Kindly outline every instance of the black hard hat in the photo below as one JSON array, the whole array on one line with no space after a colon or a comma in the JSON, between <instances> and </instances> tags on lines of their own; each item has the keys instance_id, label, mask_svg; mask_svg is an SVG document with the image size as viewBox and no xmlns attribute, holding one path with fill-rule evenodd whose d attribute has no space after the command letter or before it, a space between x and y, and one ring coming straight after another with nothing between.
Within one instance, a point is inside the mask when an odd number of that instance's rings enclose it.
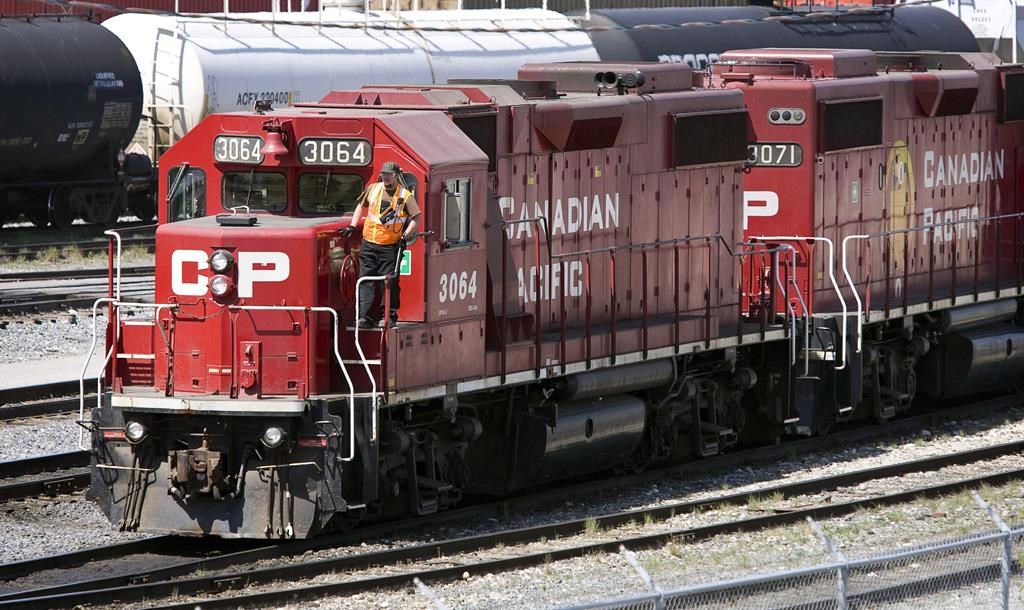
<instances>
[{"instance_id":1,"label":"black hard hat","mask_svg":"<svg viewBox=\"0 0 1024 610\"><path fill-rule=\"evenodd\" d=\"M400 172L400 168L397 162L393 161L387 161L382 165L381 169L381 173L396 173Z\"/></svg>"}]
</instances>

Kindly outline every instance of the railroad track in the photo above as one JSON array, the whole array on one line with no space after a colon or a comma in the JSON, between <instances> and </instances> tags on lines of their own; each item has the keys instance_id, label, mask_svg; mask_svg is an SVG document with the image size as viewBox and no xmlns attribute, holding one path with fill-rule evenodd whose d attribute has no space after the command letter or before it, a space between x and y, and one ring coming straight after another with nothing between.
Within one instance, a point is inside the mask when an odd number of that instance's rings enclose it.
<instances>
[{"instance_id":1,"label":"railroad track","mask_svg":"<svg viewBox=\"0 0 1024 610\"><path fill-rule=\"evenodd\" d=\"M19 281L81 279L108 278L108 268L96 268L94 269L77 269L15 272L0 273L0 282ZM122 278L133 277L148 277L154 274L154 266L133 266L121 268Z\"/></svg>"},{"instance_id":2,"label":"railroad track","mask_svg":"<svg viewBox=\"0 0 1024 610\"><path fill-rule=\"evenodd\" d=\"M86 277L78 279L68 280L59 284L43 279L22 285L12 282L6 285L0 283L0 315L19 315L58 311L71 308L82 309L91 308L96 299L108 295L108 285L105 272L101 277ZM137 276L123 276L121 295L124 300L135 301L152 300L154 285L150 275L141 274Z\"/></svg>"},{"instance_id":3,"label":"railroad track","mask_svg":"<svg viewBox=\"0 0 1024 610\"><path fill-rule=\"evenodd\" d=\"M90 475L88 469L90 458L89 453L84 451L71 452L4 462L0 462L0 502L36 497L54 497L86 489L89 484Z\"/></svg>"},{"instance_id":4,"label":"railroad track","mask_svg":"<svg viewBox=\"0 0 1024 610\"><path fill-rule=\"evenodd\" d=\"M104 236L89 235L77 240L57 242L43 241L19 243L7 243L0 245L0 258L11 258L19 256L37 256L41 253L52 251L62 252L67 251L76 251L83 253L105 252L108 248L109 243L108 238ZM136 246L145 248L151 252L155 246L155 238L151 229L152 225L122 228L122 247ZM133 236L124 236L128 233L141 233L145 234Z\"/></svg>"},{"instance_id":5,"label":"railroad track","mask_svg":"<svg viewBox=\"0 0 1024 610\"><path fill-rule=\"evenodd\" d=\"M150 607L183 608L238 608L328 595L349 594L408 585L413 578L435 582L463 577L463 573L480 574L521 568L600 553L616 552L622 544L631 549L652 548L678 539L697 540L728 533L765 529L804 521L808 517L823 519L848 514L869 507L897 504L1024 478L1024 470L1014 470L842 503L819 505L713 525L646 534L517 554L511 546L555 540L633 523L663 521L680 514L704 511L724 504L743 505L764 497L785 498L820 493L913 472L933 471L952 465L973 463L1024 451L1023 441L768 488L605 515L334 558L254 570L241 567L256 561L295 555L373 537L368 530L306 541L263 546L134 574L0 595L0 607L53 608L95 603L128 603L215 593L220 597ZM388 565L390 574L350 579L342 582L270 590L238 596L223 596L225 590L301 580L329 573L344 574ZM480 559L452 559L449 566L405 569L396 566L468 553L492 551L500 547L500 556L486 556ZM503 502L457 511L462 513L507 510ZM15 574L25 566L4 565L4 573ZM393 533L397 524L390 524L384 531ZM447 516L465 519L469 514ZM204 574L180 579L184 574Z\"/></svg>"},{"instance_id":6,"label":"railroad track","mask_svg":"<svg viewBox=\"0 0 1024 610\"><path fill-rule=\"evenodd\" d=\"M62 607L91 603L128 602L172 596L222 593L225 589L260 585L279 580L294 581L308 575L364 569L376 565L393 565L458 553L491 549L498 545L521 544L575 535L594 527L603 529L632 522L660 521L680 513L697 511L723 504L746 504L759 497L789 497L815 493L914 471L933 470L955 464L968 464L1024 450L1024 441L793 484L646 509L384 551L269 569L237 571L239 567L259 560L298 555L307 551L355 544L378 536L386 537L402 526L461 521L483 515L500 515L551 499L620 486L775 459L837 443L879 436L882 426L873 426L821 438L747 451L612 481L595 481L561 488L553 492L460 509L428 518L375 525L352 532L281 544L267 544L219 556L187 560L163 568L65 584L60 586L0 595L0 607ZM622 542L632 549L658 545L678 537L703 538L733 531L772 527L810 517L823 518L849 513L869 505L904 502L917 498L1021 478L1024 473L1011 472L844 504L828 505L691 530L670 532L524 555L487 560L475 565L459 561L455 566L413 572L404 569L397 574L226 599L202 600L203 607L235 607L278 602L304 596L337 594L408 585L413 577L434 581L458 577L464 572L499 571L599 552L614 552ZM63 556L0 566L0 573L14 575L37 573L45 569L61 569L95 560L90 555L110 556L109 549L88 550ZM1003 398L900 421L895 427L918 429L939 419L977 415L981 407L995 408L1018 404L1020 400ZM217 574L167 582L191 574L207 574L219 570L236 570ZM119 556L128 556L135 551L130 545L120 545ZM143 541L139 549L155 543ZM179 607L194 607L194 601Z\"/></svg>"},{"instance_id":7,"label":"railroad track","mask_svg":"<svg viewBox=\"0 0 1024 610\"><path fill-rule=\"evenodd\" d=\"M0 409L8 408L19 403L71 396L73 394L77 396L79 389L79 381L64 381L3 389L0 389Z\"/></svg>"}]
</instances>

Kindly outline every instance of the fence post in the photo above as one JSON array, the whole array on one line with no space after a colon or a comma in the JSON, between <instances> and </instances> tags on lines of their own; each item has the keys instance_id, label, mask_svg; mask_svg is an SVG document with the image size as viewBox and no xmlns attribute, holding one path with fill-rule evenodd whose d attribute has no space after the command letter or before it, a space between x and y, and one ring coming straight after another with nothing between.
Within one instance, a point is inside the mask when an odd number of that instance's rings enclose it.
<instances>
[{"instance_id":1,"label":"fence post","mask_svg":"<svg viewBox=\"0 0 1024 610\"><path fill-rule=\"evenodd\" d=\"M979 507L986 512L995 523L1004 536L1003 545L1003 552L1001 560L1001 597L1003 610L1009 610L1010 577L1013 564L1011 530L994 509L984 500L980 496L976 491L971 491L972 496Z\"/></svg>"},{"instance_id":2,"label":"fence post","mask_svg":"<svg viewBox=\"0 0 1024 610\"><path fill-rule=\"evenodd\" d=\"M663 591L659 588L650 575L640 564L636 557L635 553L627 549L624 545L620 545L619 550L624 556L627 561L644 581L650 590L656 595L655 604L656 610L665 610L665 600Z\"/></svg>"},{"instance_id":3,"label":"fence post","mask_svg":"<svg viewBox=\"0 0 1024 610\"><path fill-rule=\"evenodd\" d=\"M837 610L847 610L847 588L849 576L849 568L848 561L844 554L834 546L831 540L821 527L812 517L808 516L806 519L811 528L818 536L828 551L836 560L842 564L838 571L838 576L836 596Z\"/></svg>"},{"instance_id":4,"label":"fence post","mask_svg":"<svg viewBox=\"0 0 1024 610\"><path fill-rule=\"evenodd\" d=\"M424 583L417 577L414 577L413 582L420 594L428 599L433 605L436 610L450 610L448 606Z\"/></svg>"}]
</instances>

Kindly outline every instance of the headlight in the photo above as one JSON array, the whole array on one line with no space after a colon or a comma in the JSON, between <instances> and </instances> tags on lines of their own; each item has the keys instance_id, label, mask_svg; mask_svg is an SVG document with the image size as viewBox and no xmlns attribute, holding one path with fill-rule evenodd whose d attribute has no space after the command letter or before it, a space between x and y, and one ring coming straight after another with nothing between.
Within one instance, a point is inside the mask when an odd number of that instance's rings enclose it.
<instances>
[{"instance_id":1,"label":"headlight","mask_svg":"<svg viewBox=\"0 0 1024 610\"><path fill-rule=\"evenodd\" d=\"M210 290L213 295L220 297L227 295L232 291L233 287L231 279L223 275L216 275L210 279Z\"/></svg>"},{"instance_id":2,"label":"headlight","mask_svg":"<svg viewBox=\"0 0 1024 610\"><path fill-rule=\"evenodd\" d=\"M130 420L125 427L125 434L128 440L134 443L141 441L146 436L147 430L143 424L134 420Z\"/></svg>"},{"instance_id":3,"label":"headlight","mask_svg":"<svg viewBox=\"0 0 1024 610\"><path fill-rule=\"evenodd\" d=\"M264 432L261 439L264 445L271 448L281 445L285 438L285 433L283 429L277 426L269 426Z\"/></svg>"},{"instance_id":4,"label":"headlight","mask_svg":"<svg viewBox=\"0 0 1024 610\"><path fill-rule=\"evenodd\" d=\"M210 257L209 262L212 269L217 273L224 273L232 267L234 261L231 253L226 250L215 250Z\"/></svg>"}]
</instances>

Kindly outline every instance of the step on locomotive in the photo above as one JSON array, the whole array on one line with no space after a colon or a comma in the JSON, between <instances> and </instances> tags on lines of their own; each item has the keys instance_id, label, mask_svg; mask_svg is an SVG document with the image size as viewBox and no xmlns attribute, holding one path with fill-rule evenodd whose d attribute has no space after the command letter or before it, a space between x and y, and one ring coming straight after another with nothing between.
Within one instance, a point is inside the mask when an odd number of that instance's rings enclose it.
<instances>
[{"instance_id":1,"label":"step on locomotive","mask_svg":"<svg viewBox=\"0 0 1024 610\"><path fill-rule=\"evenodd\" d=\"M90 495L120 529L232 537L301 538L368 519L443 511L468 492L498 494L588 473L645 466L719 453L740 442L819 433L850 418L891 418L919 395L946 397L1009 387L1024 373L1024 334L1014 322L1022 288L1020 191L1024 71L983 54L880 54L864 51L776 50L729 52L705 73L678 64L612 63L535 64L522 67L518 79L432 86L379 86L330 93L319 103L208 116L162 158L161 218L190 218L158 227L154 303L124 303L111 288L109 346L100 395L85 425L94 460ZM397 162L422 211L420 236L402 252L396 268L402 295L397 323L370 329L356 327L359 235L342 237L357 201L385 163ZM129 310L150 311L151 321L128 320Z\"/></svg>"}]
</instances>

